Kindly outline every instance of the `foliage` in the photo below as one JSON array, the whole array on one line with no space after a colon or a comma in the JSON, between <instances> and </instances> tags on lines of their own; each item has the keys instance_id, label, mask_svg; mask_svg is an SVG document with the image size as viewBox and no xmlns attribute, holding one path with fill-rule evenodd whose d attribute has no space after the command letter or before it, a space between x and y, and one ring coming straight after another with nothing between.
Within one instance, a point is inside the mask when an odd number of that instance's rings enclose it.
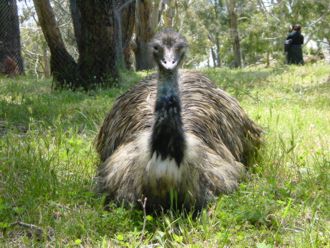
<instances>
[{"instance_id":1,"label":"foliage","mask_svg":"<svg viewBox=\"0 0 330 248\"><path fill-rule=\"evenodd\" d=\"M93 141L99 126L114 100L118 96L144 75L131 73L123 75L125 83L121 83L122 87L109 90L96 90L87 92L64 90L55 92L50 90L50 80L38 80L24 76L18 79L0 78L0 247L111 247L115 246L136 247L142 244L158 246L223 247L326 247L330 245L329 207L330 143L330 100L330 67L321 63L302 67L286 66L271 68L252 67L238 70L220 69L208 69L203 71L220 86L238 98L251 117L265 128L265 143L247 177L234 194L221 196L198 216L173 212L144 216L142 211L111 206L110 211L104 211L102 206L103 198L93 193L94 177L98 161L93 146ZM16 221L37 225L44 231L40 236L34 229L15 225Z\"/></svg>"},{"instance_id":2,"label":"foliage","mask_svg":"<svg viewBox=\"0 0 330 248\"><path fill-rule=\"evenodd\" d=\"M283 60L283 42L287 34L290 24L301 23L307 43L314 40L318 49L322 43L329 43L330 2L326 0L269 1L261 0L254 0L250 1L239 0L237 10L239 25L239 31L241 46L241 51L245 65L269 63ZM170 0L165 2L169 5L163 13L159 28L173 27L183 33L188 39L190 46L190 59L185 63L186 67L199 67L212 66L211 49L218 56L221 66L230 66L233 59L233 53L229 34L228 13L225 6L226 0L214 0L210 1L200 0ZM21 31L23 47L23 54L27 72L40 76L44 74L48 75L46 62L49 58L42 33L34 21L35 12L33 7L28 0L26 6L25 2L19 2L22 7L21 18ZM77 59L77 49L74 37L69 7L69 0L51 0L59 26L67 48L73 57ZM167 19L169 15L175 15L170 23ZM310 53L309 49L303 51Z\"/></svg>"},{"instance_id":3,"label":"foliage","mask_svg":"<svg viewBox=\"0 0 330 248\"><path fill-rule=\"evenodd\" d=\"M303 34L305 35L307 43L312 40L318 43L325 39L329 42L329 29L330 5L329 1L323 0L318 1L310 0L304 1L300 0L296 1L273 1L257 0L249 1L241 0L237 2L237 10L239 25L239 32L241 44L241 51L245 65L264 63L269 64L272 59L278 60L282 58L283 54L283 43L287 35L290 26L297 23L301 23ZM229 26L228 13L225 0L215 0L209 1L199 0L179 1L180 15L180 25L176 25L177 29L184 33L189 38L192 56L196 60L190 64L194 66L209 59L210 49L215 49L219 45L219 55L223 65L230 66L233 59L233 54L229 37Z\"/></svg>"}]
</instances>

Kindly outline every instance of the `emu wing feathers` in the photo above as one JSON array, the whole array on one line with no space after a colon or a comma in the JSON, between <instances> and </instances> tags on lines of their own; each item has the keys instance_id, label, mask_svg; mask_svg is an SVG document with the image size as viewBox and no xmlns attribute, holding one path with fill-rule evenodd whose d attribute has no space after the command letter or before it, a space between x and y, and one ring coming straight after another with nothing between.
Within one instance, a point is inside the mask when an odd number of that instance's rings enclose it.
<instances>
[{"instance_id":1,"label":"emu wing feathers","mask_svg":"<svg viewBox=\"0 0 330 248\"><path fill-rule=\"evenodd\" d=\"M259 145L260 141L261 129L254 123L250 120L240 106L236 99L232 97L222 90L217 88L209 79L196 72L181 72L179 82L182 101L182 114L184 131L193 133L198 137L211 149L224 158L228 156L227 148L229 150L236 160L244 163L247 162L249 154ZM154 105L156 97L157 79L157 75L155 74L143 80L117 99L112 109L104 121L97 138L96 147L103 163L119 146L125 144L134 140L141 130L151 129L154 121ZM224 144L227 149L223 149Z\"/></svg>"},{"instance_id":2,"label":"emu wing feathers","mask_svg":"<svg viewBox=\"0 0 330 248\"><path fill-rule=\"evenodd\" d=\"M134 140L135 136L141 131L152 127L154 104L156 96L157 76L154 74L138 83L131 89L117 99L110 112L107 116L99 132L96 142L96 149L100 155L101 161L104 161L121 145Z\"/></svg>"}]
</instances>

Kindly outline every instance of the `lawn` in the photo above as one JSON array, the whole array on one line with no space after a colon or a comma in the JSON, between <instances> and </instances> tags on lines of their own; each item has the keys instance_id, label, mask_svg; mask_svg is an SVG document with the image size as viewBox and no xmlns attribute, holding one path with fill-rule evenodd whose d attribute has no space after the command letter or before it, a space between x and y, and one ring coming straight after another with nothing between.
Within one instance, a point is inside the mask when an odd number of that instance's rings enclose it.
<instances>
[{"instance_id":1,"label":"lawn","mask_svg":"<svg viewBox=\"0 0 330 248\"><path fill-rule=\"evenodd\" d=\"M144 215L143 211L111 206L109 211L103 210L103 198L93 193L94 177L98 161L93 142L102 121L116 97L145 75L132 73L125 75L117 88L87 92L51 91L51 80L39 80L26 76L18 78L0 78L0 247L137 247L143 245L147 247L179 246L196 247L330 247L330 66L322 63L304 66L281 66L273 68L250 67L238 70L222 69L203 70L219 86L237 98L252 118L265 129L264 143L247 176L235 193L222 196L196 217L189 213L171 212L155 215Z\"/></svg>"}]
</instances>

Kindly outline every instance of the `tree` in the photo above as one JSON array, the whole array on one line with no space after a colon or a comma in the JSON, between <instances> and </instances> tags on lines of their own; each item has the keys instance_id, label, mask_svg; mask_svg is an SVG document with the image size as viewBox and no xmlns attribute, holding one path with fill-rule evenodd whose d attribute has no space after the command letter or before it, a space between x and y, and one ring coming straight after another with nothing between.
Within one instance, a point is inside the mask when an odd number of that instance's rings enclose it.
<instances>
[{"instance_id":1,"label":"tree","mask_svg":"<svg viewBox=\"0 0 330 248\"><path fill-rule=\"evenodd\" d=\"M17 7L16 0L2 0L0 3L0 62L1 72L8 74L23 74L23 62L21 56L21 49L20 38L19 25L18 12Z\"/></svg>"},{"instance_id":2,"label":"tree","mask_svg":"<svg viewBox=\"0 0 330 248\"><path fill-rule=\"evenodd\" d=\"M128 69L132 69L131 39L134 31L135 21L135 0L130 0L124 1L116 0L116 6L114 9L115 31L116 31L115 35L117 38L116 45L117 45L116 49L117 63L120 68L125 67Z\"/></svg>"},{"instance_id":3,"label":"tree","mask_svg":"<svg viewBox=\"0 0 330 248\"><path fill-rule=\"evenodd\" d=\"M148 43L154 35L159 22L159 18L160 0L136 0L136 12L135 31L136 37L134 50L136 62L136 70L144 70L153 68L154 65L153 60L148 47Z\"/></svg>"},{"instance_id":4,"label":"tree","mask_svg":"<svg viewBox=\"0 0 330 248\"><path fill-rule=\"evenodd\" d=\"M55 88L59 87L63 87L65 85L74 88L78 87L79 83L77 71L77 65L72 56L68 53L66 49L63 41L62 36L56 22L55 16L53 12L52 8L48 0L34 0L35 8L38 16L39 24L41 27L51 53L50 63L51 65L51 71L55 81Z\"/></svg>"},{"instance_id":5,"label":"tree","mask_svg":"<svg viewBox=\"0 0 330 248\"><path fill-rule=\"evenodd\" d=\"M72 17L75 37L79 54L78 62L76 62L68 52L65 46L51 6L48 0L34 0L40 25L42 29L51 52L51 70L58 87L68 86L74 88L82 87L86 89L99 84L105 84L112 86L119 76L119 69L122 65L123 50L126 48L132 32L125 30L124 36L122 33L122 20L121 15L126 12L133 3L129 0L124 2L117 0L96 1L92 0L70 0L70 10ZM128 18L126 26L132 31L129 21L133 18Z\"/></svg>"},{"instance_id":6,"label":"tree","mask_svg":"<svg viewBox=\"0 0 330 248\"><path fill-rule=\"evenodd\" d=\"M198 2L198 8L196 11L204 27L207 31L207 37L211 45L210 49L211 51L212 63L214 67L220 67L222 62L221 59L222 55L221 54L221 49L220 36L222 41L225 40L224 38L228 29L227 24L228 20L225 6L221 0L213 0L202 6Z\"/></svg>"},{"instance_id":7,"label":"tree","mask_svg":"<svg viewBox=\"0 0 330 248\"><path fill-rule=\"evenodd\" d=\"M113 1L78 0L77 4L81 15L80 21L81 31L80 29L81 34L80 45L78 45L79 53L79 58L78 62L79 66L79 74L86 84L108 83L111 87L113 80L118 78L118 70L116 62L116 45L114 19L114 10ZM107 76L111 76L111 81L107 81Z\"/></svg>"},{"instance_id":8,"label":"tree","mask_svg":"<svg viewBox=\"0 0 330 248\"><path fill-rule=\"evenodd\" d=\"M226 2L228 11L229 21L229 25L232 42L233 51L234 55L234 67L240 67L242 66L241 57L240 42L238 30L238 20L236 10L236 0L227 0Z\"/></svg>"}]
</instances>

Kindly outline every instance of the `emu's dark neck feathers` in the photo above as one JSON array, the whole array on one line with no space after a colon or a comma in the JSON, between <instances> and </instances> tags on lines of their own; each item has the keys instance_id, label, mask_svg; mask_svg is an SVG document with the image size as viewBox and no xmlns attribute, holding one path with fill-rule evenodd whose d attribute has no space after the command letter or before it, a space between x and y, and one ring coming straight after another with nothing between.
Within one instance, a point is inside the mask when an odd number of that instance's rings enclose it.
<instances>
[{"instance_id":1,"label":"emu's dark neck feathers","mask_svg":"<svg viewBox=\"0 0 330 248\"><path fill-rule=\"evenodd\" d=\"M156 151L156 155L161 157L162 160L168 159L174 159L179 167L181 162L182 162L185 145L185 141L181 117L181 107L180 94L178 84L178 74L176 70L175 72L160 72L158 84L157 97L155 108L155 123L154 123L151 141L152 154Z\"/></svg>"}]
</instances>

